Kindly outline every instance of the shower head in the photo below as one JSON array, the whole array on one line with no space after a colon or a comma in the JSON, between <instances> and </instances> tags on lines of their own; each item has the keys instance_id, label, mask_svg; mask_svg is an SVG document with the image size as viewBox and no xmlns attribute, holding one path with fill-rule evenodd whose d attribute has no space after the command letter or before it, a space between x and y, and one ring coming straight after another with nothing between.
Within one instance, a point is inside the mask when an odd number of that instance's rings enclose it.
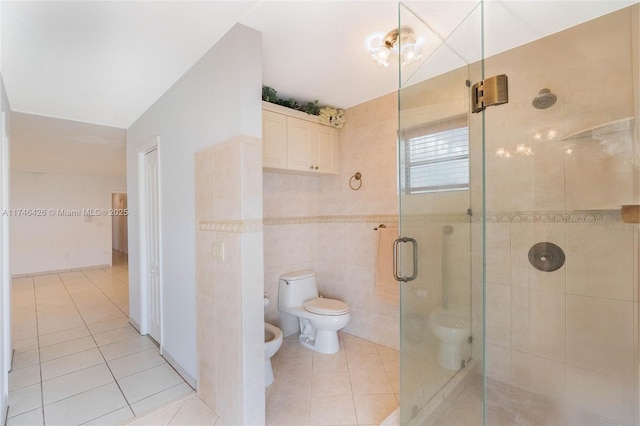
<instances>
[{"instance_id":1,"label":"shower head","mask_svg":"<svg viewBox=\"0 0 640 426\"><path fill-rule=\"evenodd\" d=\"M532 104L534 108L539 109L546 109L552 106L556 103L557 99L556 95L554 95L549 89L543 88L545 89L540 90L539 94L533 99Z\"/></svg>"}]
</instances>

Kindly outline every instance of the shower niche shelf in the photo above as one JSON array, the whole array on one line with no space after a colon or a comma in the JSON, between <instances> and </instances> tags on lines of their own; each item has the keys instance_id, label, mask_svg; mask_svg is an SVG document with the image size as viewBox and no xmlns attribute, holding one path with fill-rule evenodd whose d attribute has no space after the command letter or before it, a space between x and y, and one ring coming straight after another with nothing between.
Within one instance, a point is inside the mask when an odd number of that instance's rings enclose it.
<instances>
[{"instance_id":1,"label":"shower niche shelf","mask_svg":"<svg viewBox=\"0 0 640 426\"><path fill-rule=\"evenodd\" d=\"M564 141L577 139L585 137L592 137L596 139L604 139L610 134L627 131L633 131L633 123L634 117L627 117L622 119L612 121L605 123L576 132L566 136L562 140Z\"/></svg>"}]
</instances>

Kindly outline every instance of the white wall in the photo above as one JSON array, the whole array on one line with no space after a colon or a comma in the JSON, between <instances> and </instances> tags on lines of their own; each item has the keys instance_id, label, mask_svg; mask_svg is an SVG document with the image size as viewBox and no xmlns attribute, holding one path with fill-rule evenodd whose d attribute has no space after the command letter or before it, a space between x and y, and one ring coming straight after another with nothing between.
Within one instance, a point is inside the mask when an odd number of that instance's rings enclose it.
<instances>
[{"instance_id":1,"label":"white wall","mask_svg":"<svg viewBox=\"0 0 640 426\"><path fill-rule=\"evenodd\" d=\"M11 340L11 275L9 261L9 217L2 215L0 219L0 329L2 336L0 340L0 424L4 424L8 401L8 372L10 368L12 347ZM9 141L8 137L10 114L10 109L3 81L0 74L0 108L2 112L0 138L0 213L4 210L9 208Z\"/></svg>"},{"instance_id":2,"label":"white wall","mask_svg":"<svg viewBox=\"0 0 640 426\"><path fill-rule=\"evenodd\" d=\"M160 214L161 252L162 257L161 276L163 291L163 352L180 370L193 378L197 376L196 337L196 280L194 155L198 151L240 135L261 138L261 43L259 33L241 25L236 25L171 88L127 130L127 162L129 218L130 319L140 324L139 234L140 226L138 214L138 148L159 135Z\"/></svg>"},{"instance_id":3,"label":"white wall","mask_svg":"<svg viewBox=\"0 0 640 426\"><path fill-rule=\"evenodd\" d=\"M62 216L58 210L79 210L81 215L83 209L111 209L111 192L126 190L125 177L73 176L19 172L14 172L11 176L11 204L13 209L46 209L46 216L16 216L11 218L11 267L13 275L79 268L111 264L111 217L107 215L99 216Z\"/></svg>"}]
</instances>

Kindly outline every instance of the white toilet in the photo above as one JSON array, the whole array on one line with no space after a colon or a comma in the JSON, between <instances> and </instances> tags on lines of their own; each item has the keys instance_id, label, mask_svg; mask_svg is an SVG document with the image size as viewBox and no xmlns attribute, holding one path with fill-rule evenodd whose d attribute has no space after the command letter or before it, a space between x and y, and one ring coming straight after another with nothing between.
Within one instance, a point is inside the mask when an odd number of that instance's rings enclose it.
<instances>
[{"instance_id":1,"label":"white toilet","mask_svg":"<svg viewBox=\"0 0 640 426\"><path fill-rule=\"evenodd\" d=\"M452 370L459 370L464 367L464 363L470 358L470 346L467 341L471 335L471 328L469 318L460 312L437 309L430 314L429 319L429 327L439 340L439 347L437 358L440 365L444 368Z\"/></svg>"},{"instance_id":2,"label":"white toilet","mask_svg":"<svg viewBox=\"0 0 640 426\"><path fill-rule=\"evenodd\" d=\"M265 333L265 386L268 386L272 384L274 380L274 376L271 359L277 352L281 346L283 341L283 335L280 329L268 323L264 323Z\"/></svg>"},{"instance_id":3,"label":"white toilet","mask_svg":"<svg viewBox=\"0 0 640 426\"><path fill-rule=\"evenodd\" d=\"M349 306L341 301L333 299L319 297L317 287L315 273L309 270L288 273L281 276L279 282L279 310L298 317L301 331L299 338L301 344L315 351L326 354L331 354L339 351L339 344L337 331L345 327L350 319Z\"/></svg>"}]
</instances>

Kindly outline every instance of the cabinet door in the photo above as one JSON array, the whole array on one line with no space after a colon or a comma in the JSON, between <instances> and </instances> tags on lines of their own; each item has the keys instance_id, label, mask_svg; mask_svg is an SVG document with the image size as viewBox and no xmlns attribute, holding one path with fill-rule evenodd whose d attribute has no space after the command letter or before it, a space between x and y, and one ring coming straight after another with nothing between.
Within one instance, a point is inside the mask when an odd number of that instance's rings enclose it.
<instances>
[{"instance_id":1,"label":"cabinet door","mask_svg":"<svg viewBox=\"0 0 640 426\"><path fill-rule=\"evenodd\" d=\"M317 128L317 161L318 171L321 173L339 174L338 165L337 140L337 133L336 129L329 127L318 125Z\"/></svg>"},{"instance_id":2,"label":"cabinet door","mask_svg":"<svg viewBox=\"0 0 640 426\"><path fill-rule=\"evenodd\" d=\"M316 148L317 142L317 132L314 127L314 123L290 117L287 117L287 168L291 170L309 171L313 171L315 167L314 163L317 156Z\"/></svg>"},{"instance_id":3,"label":"cabinet door","mask_svg":"<svg viewBox=\"0 0 640 426\"><path fill-rule=\"evenodd\" d=\"M276 113L269 111L263 110L263 167L267 167L283 169L287 167L287 137L286 116L281 114Z\"/></svg>"}]
</instances>

